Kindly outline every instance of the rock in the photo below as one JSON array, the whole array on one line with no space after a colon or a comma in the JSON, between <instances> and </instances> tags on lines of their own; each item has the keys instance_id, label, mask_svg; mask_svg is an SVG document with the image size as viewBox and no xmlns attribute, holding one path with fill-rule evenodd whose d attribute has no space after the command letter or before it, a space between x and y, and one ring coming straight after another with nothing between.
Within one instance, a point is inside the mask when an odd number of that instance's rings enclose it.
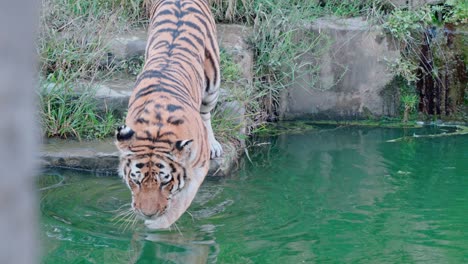
<instances>
[{"instance_id":1,"label":"rock","mask_svg":"<svg viewBox=\"0 0 468 264\"><path fill-rule=\"evenodd\" d=\"M240 25L236 25L218 24L217 29L218 40L220 47L224 49L233 59L234 62L239 66L242 75L240 76L239 81L244 81L248 83L246 84L251 84L253 79L253 54L248 45L245 41L252 35L253 31L252 28Z\"/></svg>"},{"instance_id":2,"label":"rock","mask_svg":"<svg viewBox=\"0 0 468 264\"><path fill-rule=\"evenodd\" d=\"M434 5L438 4L443 3L446 1L444 0L410 0L412 1L404 0L388 0L385 2L387 2L394 6L398 8L412 8L412 9L421 7L427 4L430 5Z\"/></svg>"},{"instance_id":3,"label":"rock","mask_svg":"<svg viewBox=\"0 0 468 264\"><path fill-rule=\"evenodd\" d=\"M313 53L305 54L299 58L300 61L314 65L319 65L319 71L311 71L303 70L296 73L296 77L289 89L283 93L280 105L280 118L287 120L302 118L325 119L333 120L338 119L359 119L385 115L392 116L397 114L396 100L394 87L390 85L394 77L388 68L386 60L392 61L399 57L399 50L392 45L392 41L379 29L370 27L362 18L339 19L333 18L322 18L312 24L304 26L302 33L296 38L302 41L308 41L303 33L312 32L318 34L331 41L330 47L320 56L315 58ZM327 41L322 41L325 46Z\"/></svg>"},{"instance_id":4,"label":"rock","mask_svg":"<svg viewBox=\"0 0 468 264\"><path fill-rule=\"evenodd\" d=\"M109 40L109 56L113 59L117 61L129 60L133 58L144 56L146 44L147 34L146 30L142 29L136 29L129 33L120 35Z\"/></svg>"},{"instance_id":5,"label":"rock","mask_svg":"<svg viewBox=\"0 0 468 264\"><path fill-rule=\"evenodd\" d=\"M119 116L123 116L127 110L128 103L132 90L134 80L122 79L123 78L119 78L95 85L96 91L95 98L99 101L98 106L98 110L103 111L110 111Z\"/></svg>"},{"instance_id":6,"label":"rock","mask_svg":"<svg viewBox=\"0 0 468 264\"><path fill-rule=\"evenodd\" d=\"M40 156L42 168L55 167L80 170L89 171L99 174L103 174L116 175L119 162L119 154L113 142L113 138L101 141L81 141L54 139L49 139L43 144ZM211 160L208 176L224 176L230 173L236 166L240 153L237 148L233 143L223 144L224 154L222 157Z\"/></svg>"}]
</instances>

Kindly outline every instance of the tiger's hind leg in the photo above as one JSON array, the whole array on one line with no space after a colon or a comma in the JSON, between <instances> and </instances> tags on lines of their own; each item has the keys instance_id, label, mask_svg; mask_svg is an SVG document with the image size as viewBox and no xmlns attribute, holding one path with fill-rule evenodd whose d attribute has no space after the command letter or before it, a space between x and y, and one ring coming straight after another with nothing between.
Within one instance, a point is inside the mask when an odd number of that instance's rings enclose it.
<instances>
[{"instance_id":1,"label":"tiger's hind leg","mask_svg":"<svg viewBox=\"0 0 468 264\"><path fill-rule=\"evenodd\" d=\"M200 112L202 119L207 130L210 147L211 159L216 158L222 156L223 150L221 144L216 140L211 124L211 111L215 106L217 102L219 94L220 79L219 76L220 76L219 69L214 69L205 65L206 82L206 86L203 97Z\"/></svg>"}]
</instances>

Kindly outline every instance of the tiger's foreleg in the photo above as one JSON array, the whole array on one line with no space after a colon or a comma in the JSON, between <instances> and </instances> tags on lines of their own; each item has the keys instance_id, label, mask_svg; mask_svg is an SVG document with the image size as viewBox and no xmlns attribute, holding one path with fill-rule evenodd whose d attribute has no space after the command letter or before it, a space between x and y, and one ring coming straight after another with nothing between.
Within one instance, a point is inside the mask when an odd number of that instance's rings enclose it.
<instances>
[{"instance_id":1,"label":"tiger's foreleg","mask_svg":"<svg viewBox=\"0 0 468 264\"><path fill-rule=\"evenodd\" d=\"M221 144L216 140L211 124L211 111L215 106L218 99L218 91L219 91L218 87L213 87L213 89L208 89L203 98L200 113L205 126L207 130L209 145L210 143L210 147L211 159L216 158L222 156L223 150Z\"/></svg>"}]
</instances>

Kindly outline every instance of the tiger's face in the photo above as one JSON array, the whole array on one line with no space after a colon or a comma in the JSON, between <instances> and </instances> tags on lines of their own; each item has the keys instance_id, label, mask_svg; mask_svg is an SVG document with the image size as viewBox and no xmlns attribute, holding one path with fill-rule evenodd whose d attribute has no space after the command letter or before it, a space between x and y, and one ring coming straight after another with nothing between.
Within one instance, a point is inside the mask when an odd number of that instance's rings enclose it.
<instances>
[{"instance_id":1,"label":"tiger's face","mask_svg":"<svg viewBox=\"0 0 468 264\"><path fill-rule=\"evenodd\" d=\"M132 193L132 207L135 212L145 219L154 219L165 214L171 205L171 199L184 187L186 179L186 175L184 175L184 170L181 165L173 160L168 156L163 156L158 154L142 155L134 155L130 154L122 158L121 164L124 166L121 169L121 175Z\"/></svg>"},{"instance_id":2,"label":"tiger's face","mask_svg":"<svg viewBox=\"0 0 468 264\"><path fill-rule=\"evenodd\" d=\"M193 176L195 171L189 165L193 155L192 146L193 140L180 140L170 144L166 150L162 150L139 140L134 131L127 126L123 126L118 129L116 135L117 139L116 144L121 153L119 172L120 175L131 191L132 197L132 201L131 205L134 212L142 218L148 221L152 221L153 228L166 228L176 221L191 203L200 183Z\"/></svg>"}]
</instances>

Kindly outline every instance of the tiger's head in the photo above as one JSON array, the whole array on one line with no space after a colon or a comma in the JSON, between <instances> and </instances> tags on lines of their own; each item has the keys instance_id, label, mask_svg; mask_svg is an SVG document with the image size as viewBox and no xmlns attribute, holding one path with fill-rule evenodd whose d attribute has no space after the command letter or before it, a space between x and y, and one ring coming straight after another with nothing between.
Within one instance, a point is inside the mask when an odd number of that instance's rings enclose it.
<instances>
[{"instance_id":1,"label":"tiger's head","mask_svg":"<svg viewBox=\"0 0 468 264\"><path fill-rule=\"evenodd\" d=\"M193 172L190 168L189 163L192 154L193 140L181 140L169 145L166 150L162 150L146 143L139 144L135 132L127 126L120 126L116 133L116 144L121 153L119 171L120 175L132 193L132 201L131 205L134 212L142 218L154 228L167 228L180 217L190 204L199 186L197 182L196 178L190 177ZM189 186L195 184L195 188Z\"/></svg>"}]
</instances>

